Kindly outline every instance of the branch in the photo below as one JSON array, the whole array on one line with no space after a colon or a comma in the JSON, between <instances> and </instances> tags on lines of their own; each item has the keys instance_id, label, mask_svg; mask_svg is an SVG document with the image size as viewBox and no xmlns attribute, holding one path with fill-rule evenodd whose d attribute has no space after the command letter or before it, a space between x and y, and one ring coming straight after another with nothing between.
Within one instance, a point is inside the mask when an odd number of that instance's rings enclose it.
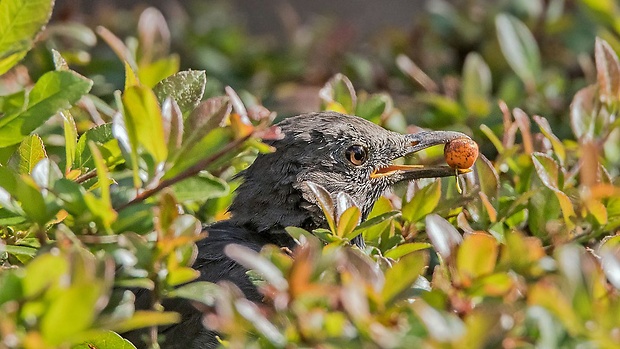
<instances>
[{"instance_id":1,"label":"branch","mask_svg":"<svg viewBox=\"0 0 620 349\"><path fill-rule=\"evenodd\" d=\"M96 169L95 171L94 169L90 171L85 173L77 178L75 180L76 183L82 183L97 176Z\"/></svg>"},{"instance_id":2,"label":"branch","mask_svg":"<svg viewBox=\"0 0 620 349\"><path fill-rule=\"evenodd\" d=\"M140 193L133 199L117 208L116 210L120 211L130 206L141 202L157 193L163 189L195 175L211 164L218 160L232 150L239 146L252 136L251 134L235 140L229 143L216 153L200 161L173 177L162 181L155 187L144 191Z\"/></svg>"}]
</instances>

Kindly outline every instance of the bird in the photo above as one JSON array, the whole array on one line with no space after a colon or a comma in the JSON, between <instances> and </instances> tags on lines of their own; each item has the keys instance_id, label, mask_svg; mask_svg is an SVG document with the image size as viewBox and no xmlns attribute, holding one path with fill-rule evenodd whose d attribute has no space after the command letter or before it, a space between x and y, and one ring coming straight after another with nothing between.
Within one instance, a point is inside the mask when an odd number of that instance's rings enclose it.
<instances>
[{"instance_id":1,"label":"bird","mask_svg":"<svg viewBox=\"0 0 620 349\"><path fill-rule=\"evenodd\" d=\"M198 252L193 268L201 272L198 281L218 282L225 280L235 284L249 300L260 303L263 297L246 274L247 270L224 253L226 245L239 244L257 251L270 244L293 250L297 243L284 229L290 226L300 227L309 231L327 227L327 221L308 185L310 182L320 185L332 195L343 192L349 195L361 211L362 221L367 218L374 204L384 192L397 183L423 178L445 177L469 171L457 170L445 165L433 166L393 164L394 160L430 147L469 137L463 133L450 131L425 131L412 134L402 134L385 129L360 117L333 112L314 112L286 118L276 125L284 136L279 139L266 140L275 150L270 153L260 154L250 166L237 175L242 181L229 208L230 218L204 227L208 236L197 242ZM217 348L216 333L202 326L202 314L186 300L176 298L163 301L164 309L181 313L180 323L158 329L163 338L161 348ZM139 348L144 345L140 340L141 331L133 331L123 335ZM351 241L353 245L364 246L363 236L357 236ZM145 294L139 294L136 301L144 303Z\"/></svg>"}]
</instances>

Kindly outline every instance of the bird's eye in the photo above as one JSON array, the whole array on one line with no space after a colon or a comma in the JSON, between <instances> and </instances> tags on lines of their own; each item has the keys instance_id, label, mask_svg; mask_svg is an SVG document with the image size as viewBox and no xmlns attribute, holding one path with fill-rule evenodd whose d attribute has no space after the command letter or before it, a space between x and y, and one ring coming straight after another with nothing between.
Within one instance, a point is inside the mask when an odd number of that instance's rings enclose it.
<instances>
[{"instance_id":1,"label":"bird's eye","mask_svg":"<svg viewBox=\"0 0 620 349\"><path fill-rule=\"evenodd\" d=\"M368 153L365 147L358 145L353 145L348 148L345 153L346 158L354 165L357 166L363 165L368 159Z\"/></svg>"}]
</instances>

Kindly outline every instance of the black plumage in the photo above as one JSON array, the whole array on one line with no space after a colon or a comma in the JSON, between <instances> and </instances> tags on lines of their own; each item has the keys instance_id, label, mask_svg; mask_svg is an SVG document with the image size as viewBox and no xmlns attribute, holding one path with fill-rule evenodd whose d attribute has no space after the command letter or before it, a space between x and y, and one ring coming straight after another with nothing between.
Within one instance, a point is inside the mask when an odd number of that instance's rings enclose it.
<instances>
[{"instance_id":1,"label":"black plumage","mask_svg":"<svg viewBox=\"0 0 620 349\"><path fill-rule=\"evenodd\" d=\"M320 227L326 227L326 220L307 184L309 181L320 185L333 195L339 192L346 192L362 210L362 219L366 218L376 201L384 191L396 183L421 178L452 176L456 171L446 166L430 167L393 165L392 160L437 144L442 144L458 138L468 138L464 134L456 132L436 131L404 135L386 130L377 125L358 117L331 112L321 112L301 115L289 118L278 124L284 135L283 139L268 141L276 150L272 153L259 155L253 164L239 175L243 180L230 207L231 219L206 227L208 237L198 242L198 255L193 267L201 272L199 280L214 282L227 280L237 285L249 300L260 302L262 297L246 275L246 269L225 256L224 247L231 243L243 245L257 251L267 244L294 249L296 243L283 229L289 226L301 227L310 231ZM180 312L183 320L178 324L159 329L164 338L162 348L209 348L217 346L213 332L203 328L201 313L187 301L180 299L170 299L163 303L166 310ZM124 335L140 347L140 330ZM137 304L146 304L147 293L138 294ZM358 236L352 243L363 245L363 240Z\"/></svg>"}]
</instances>

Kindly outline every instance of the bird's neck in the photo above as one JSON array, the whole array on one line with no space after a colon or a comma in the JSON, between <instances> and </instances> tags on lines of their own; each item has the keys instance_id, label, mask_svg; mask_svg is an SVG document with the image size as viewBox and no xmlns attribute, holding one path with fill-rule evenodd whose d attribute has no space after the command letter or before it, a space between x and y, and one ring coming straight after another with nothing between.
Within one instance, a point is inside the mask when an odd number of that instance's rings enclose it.
<instances>
[{"instance_id":1,"label":"bird's neck","mask_svg":"<svg viewBox=\"0 0 620 349\"><path fill-rule=\"evenodd\" d=\"M300 227L310 231L317 228L326 226L324 216L318 207L304 200L300 192L287 183L274 185L269 178L258 178L252 177L245 180L237 190L237 194L229 210L231 214L231 223L238 225L259 233L286 234L285 228L291 226Z\"/></svg>"}]
</instances>

